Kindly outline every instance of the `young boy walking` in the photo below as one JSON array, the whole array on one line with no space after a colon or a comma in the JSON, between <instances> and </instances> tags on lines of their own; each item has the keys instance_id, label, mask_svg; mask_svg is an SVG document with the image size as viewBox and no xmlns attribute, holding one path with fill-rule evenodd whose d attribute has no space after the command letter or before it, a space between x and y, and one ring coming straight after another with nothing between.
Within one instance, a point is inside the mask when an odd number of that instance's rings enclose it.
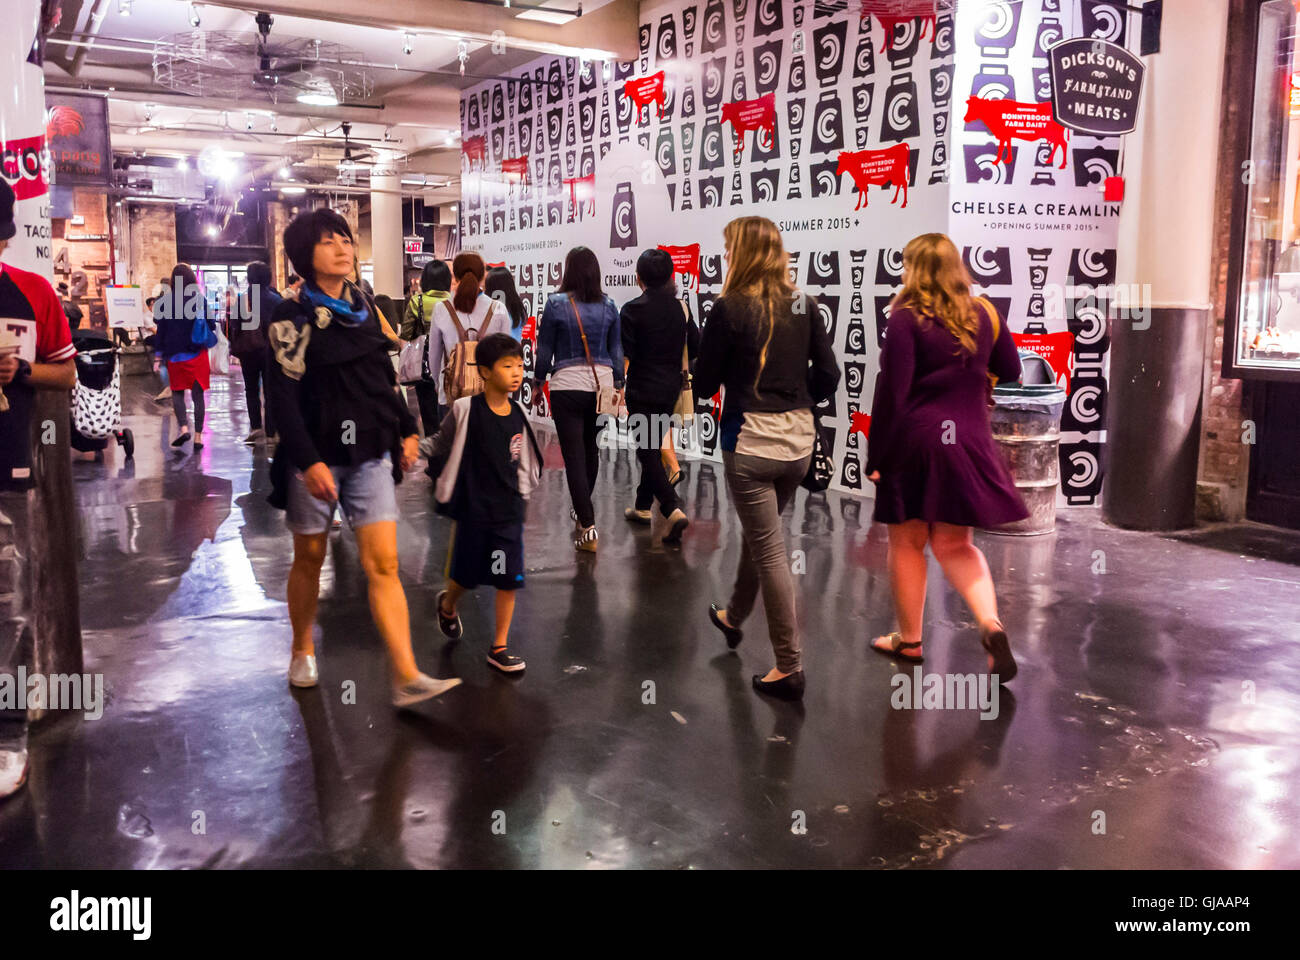
<instances>
[{"instance_id":1,"label":"young boy walking","mask_svg":"<svg viewBox=\"0 0 1300 960\"><path fill-rule=\"evenodd\" d=\"M436 472L436 511L455 520L445 588L437 597L439 629L448 639L460 639L463 631L456 604L463 593L485 583L496 587L496 633L486 662L504 674L524 671L525 660L508 652L508 635L515 604L515 591L524 587L523 528L526 500L540 478L542 454L521 407L509 396L520 388L525 370L521 345L507 334L492 334L476 344L475 361L484 385L483 393L455 400L429 445L431 472Z\"/></svg>"}]
</instances>

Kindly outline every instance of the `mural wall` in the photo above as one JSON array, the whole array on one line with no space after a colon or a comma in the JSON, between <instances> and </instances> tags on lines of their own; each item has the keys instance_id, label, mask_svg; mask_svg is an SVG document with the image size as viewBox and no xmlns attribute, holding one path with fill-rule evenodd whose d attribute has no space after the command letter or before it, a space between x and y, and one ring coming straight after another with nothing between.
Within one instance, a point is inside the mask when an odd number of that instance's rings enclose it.
<instances>
[{"instance_id":1,"label":"mural wall","mask_svg":"<svg viewBox=\"0 0 1300 960\"><path fill-rule=\"evenodd\" d=\"M1005 163L991 163L996 141L987 124L957 124L953 91L1038 100L1036 46L1048 37L1038 29L1054 16L1062 31L1083 25L1052 9L1056 0L963 0L956 11L932 19L861 15L875 0L672 0L642 4L639 59L605 65L545 56L503 78L469 88L461 98L463 245L509 267L532 314L558 285L564 253L575 244L590 245L601 259L607 290L619 304L637 295L634 260L645 247L668 247L678 264L681 293L691 313L704 323L723 283L722 228L732 217L766 215L782 228L797 285L816 296L844 372L843 387L823 415L835 438L836 490L870 492L860 470L886 307L900 281L902 245L922 231L950 231L1016 333L1030 332L1032 279L1049 274L1114 262L1113 239L1040 234L1028 227L1004 232L993 217L964 206L1029 195L1057 203L1093 193L1072 179L1088 158L1037 162L1047 143L1018 142ZM716 456L716 398L699 398L697 428L682 440L691 452ZM979 64L987 49L1004 51L995 64L1008 79L1001 94L987 76L998 72ZM527 393L523 398L537 416L549 416L548 398ZM1106 218L1076 213L1060 222L1093 224Z\"/></svg>"}]
</instances>

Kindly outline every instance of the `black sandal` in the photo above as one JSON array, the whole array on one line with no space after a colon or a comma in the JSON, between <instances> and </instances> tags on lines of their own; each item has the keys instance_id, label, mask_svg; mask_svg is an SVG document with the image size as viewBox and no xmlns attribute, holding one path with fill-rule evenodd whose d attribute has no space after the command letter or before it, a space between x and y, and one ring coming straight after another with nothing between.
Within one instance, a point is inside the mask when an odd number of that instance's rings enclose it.
<instances>
[{"instance_id":1,"label":"black sandal","mask_svg":"<svg viewBox=\"0 0 1300 960\"><path fill-rule=\"evenodd\" d=\"M442 601L447 591L443 590L436 596L436 610L440 632L447 638L453 640L459 640L464 632L460 616L456 613L450 616L444 614Z\"/></svg>"},{"instance_id":2,"label":"black sandal","mask_svg":"<svg viewBox=\"0 0 1300 960\"><path fill-rule=\"evenodd\" d=\"M994 629L986 632L981 628L981 644L985 651L993 657L994 663L991 672L997 675L1001 684L1009 682L1018 673L1018 666L1010 649L1008 637L999 622Z\"/></svg>"},{"instance_id":3,"label":"black sandal","mask_svg":"<svg viewBox=\"0 0 1300 960\"><path fill-rule=\"evenodd\" d=\"M912 655L904 653L903 651L921 647L921 642L904 642L900 632L892 632L873 639L870 645L875 652L885 656L913 663L923 663L923 658L919 655ZM876 640L887 639L891 641L891 647L887 649L877 645Z\"/></svg>"},{"instance_id":4,"label":"black sandal","mask_svg":"<svg viewBox=\"0 0 1300 960\"><path fill-rule=\"evenodd\" d=\"M191 434L187 431L171 441L171 447L181 447L187 442L191 440Z\"/></svg>"}]
</instances>

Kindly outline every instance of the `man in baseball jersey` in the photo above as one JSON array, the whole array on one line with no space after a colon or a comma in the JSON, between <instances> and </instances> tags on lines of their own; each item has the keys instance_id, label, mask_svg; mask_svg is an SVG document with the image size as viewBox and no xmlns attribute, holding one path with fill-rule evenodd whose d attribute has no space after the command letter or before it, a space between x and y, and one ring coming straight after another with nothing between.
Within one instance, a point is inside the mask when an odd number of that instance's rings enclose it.
<instances>
[{"instance_id":1,"label":"man in baseball jersey","mask_svg":"<svg viewBox=\"0 0 1300 960\"><path fill-rule=\"evenodd\" d=\"M74 351L67 320L55 290L39 275L3 264L4 250L17 231L13 216L15 196L11 186L0 176L0 396L0 525L14 527L14 517L26 511L26 491L33 486L30 433L35 390L71 390L75 382ZM24 702L0 706L0 799L19 789L25 783L27 768L25 691L19 691ZM21 630L8 629L0 633L0 673L14 676L22 663ZM0 625L20 617L23 611L8 609L16 600L0 598ZM24 580L14 571L14 583ZM22 560L10 559L1 562L16 564ZM68 429L66 421L58 429Z\"/></svg>"}]
</instances>

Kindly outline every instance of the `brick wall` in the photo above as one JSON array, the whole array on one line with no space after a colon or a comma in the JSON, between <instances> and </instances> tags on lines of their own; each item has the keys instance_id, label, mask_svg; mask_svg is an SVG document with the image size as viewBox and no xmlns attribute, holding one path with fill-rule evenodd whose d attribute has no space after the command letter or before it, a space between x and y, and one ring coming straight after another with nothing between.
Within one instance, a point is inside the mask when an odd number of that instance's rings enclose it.
<instances>
[{"instance_id":1,"label":"brick wall","mask_svg":"<svg viewBox=\"0 0 1300 960\"><path fill-rule=\"evenodd\" d=\"M74 190L73 212L84 219L84 223L73 225L70 220L56 219L52 221L52 248L56 258L55 283L68 282L71 287L71 274L80 271L86 274L88 284L86 296L76 298L88 317L91 312L87 307L94 301L102 305L103 293L102 286L111 281L108 236L107 199L103 192L88 188L78 188ZM86 235L104 238L95 240L75 239ZM67 267L63 266L61 255L66 252ZM98 313L102 315L102 306Z\"/></svg>"},{"instance_id":2,"label":"brick wall","mask_svg":"<svg viewBox=\"0 0 1300 960\"><path fill-rule=\"evenodd\" d=\"M153 286L168 277L177 260L175 207L165 204L128 204L130 282L140 285L148 298Z\"/></svg>"},{"instance_id":3,"label":"brick wall","mask_svg":"<svg viewBox=\"0 0 1300 960\"><path fill-rule=\"evenodd\" d=\"M1232 234L1232 202L1241 172L1238 156L1240 144L1248 138L1250 103L1239 91L1250 88L1249 71L1254 69L1255 53L1243 25L1244 9L1255 0L1230 0L1224 84L1221 103L1222 131L1220 142L1218 188L1215 201L1214 300L1211 329L1207 330L1201 445L1198 475L1198 515L1205 520L1238 520L1244 517L1249 464L1249 447L1242 443L1242 421L1250 416L1241 380L1221 378L1225 316L1228 294L1228 263Z\"/></svg>"}]
</instances>

